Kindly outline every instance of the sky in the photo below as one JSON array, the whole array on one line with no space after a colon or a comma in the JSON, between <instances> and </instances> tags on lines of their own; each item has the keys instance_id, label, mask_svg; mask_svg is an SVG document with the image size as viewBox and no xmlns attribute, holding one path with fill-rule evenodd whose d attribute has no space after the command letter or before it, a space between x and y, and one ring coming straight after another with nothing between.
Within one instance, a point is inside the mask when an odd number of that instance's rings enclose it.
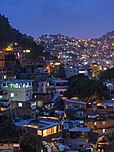
<instances>
[{"instance_id":1,"label":"sky","mask_svg":"<svg viewBox=\"0 0 114 152\"><path fill-rule=\"evenodd\" d=\"M97 38L108 32L114 30L114 0L0 0L0 13L8 18L11 25L13 27L17 29L21 32L34 37L36 39L40 36L46 34L63 34L68 36L72 36L76 38Z\"/></svg>"}]
</instances>

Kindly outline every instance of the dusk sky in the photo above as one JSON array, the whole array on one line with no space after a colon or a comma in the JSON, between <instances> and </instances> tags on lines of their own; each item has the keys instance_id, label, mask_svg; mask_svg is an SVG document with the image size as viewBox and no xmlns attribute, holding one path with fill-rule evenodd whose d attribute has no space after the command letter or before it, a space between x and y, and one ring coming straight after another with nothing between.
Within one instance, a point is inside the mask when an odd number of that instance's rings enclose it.
<instances>
[{"instance_id":1,"label":"dusk sky","mask_svg":"<svg viewBox=\"0 0 114 152\"><path fill-rule=\"evenodd\" d=\"M114 30L114 0L0 0L0 13L6 16L9 20L11 25L15 28L28 35L30 35L36 38L43 34L58 34L58 33L66 35L73 36L77 38L92 38L99 37L106 33L111 31Z\"/></svg>"}]
</instances>

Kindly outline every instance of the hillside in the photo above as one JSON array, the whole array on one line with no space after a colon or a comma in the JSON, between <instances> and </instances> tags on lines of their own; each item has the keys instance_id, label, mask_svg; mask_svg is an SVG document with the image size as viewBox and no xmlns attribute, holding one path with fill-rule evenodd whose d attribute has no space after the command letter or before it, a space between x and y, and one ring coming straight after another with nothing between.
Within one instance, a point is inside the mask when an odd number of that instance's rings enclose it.
<instances>
[{"instance_id":1,"label":"hillside","mask_svg":"<svg viewBox=\"0 0 114 152\"><path fill-rule=\"evenodd\" d=\"M16 43L15 42L19 44L20 47L21 45L22 49L30 49L31 51L27 57L28 58L33 59L31 60L36 60L42 58L43 54L45 57L44 51L43 53L44 47L40 44L37 45L34 40L31 36L27 36L26 34L22 34L19 30L14 29L10 24L8 20L8 18L7 18L3 15L0 14L0 49L1 49L5 48L8 44L12 43Z\"/></svg>"},{"instance_id":2,"label":"hillside","mask_svg":"<svg viewBox=\"0 0 114 152\"><path fill-rule=\"evenodd\" d=\"M35 45L36 45L36 44L33 39L32 37L28 36L25 34L19 33L21 32L13 28L10 24L8 20L8 18L7 18L3 15L0 14L0 48L2 48L6 46L7 44L16 42L20 44L23 48L28 48L29 46L29 48Z\"/></svg>"}]
</instances>

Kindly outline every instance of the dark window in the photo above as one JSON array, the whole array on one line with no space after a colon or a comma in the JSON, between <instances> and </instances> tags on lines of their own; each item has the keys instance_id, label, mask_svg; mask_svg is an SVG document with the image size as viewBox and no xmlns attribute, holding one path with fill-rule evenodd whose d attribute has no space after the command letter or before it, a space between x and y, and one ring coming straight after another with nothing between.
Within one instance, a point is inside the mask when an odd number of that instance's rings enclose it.
<instances>
[{"instance_id":1,"label":"dark window","mask_svg":"<svg viewBox=\"0 0 114 152\"><path fill-rule=\"evenodd\" d=\"M112 89L111 94L114 94L114 90L113 91Z\"/></svg>"},{"instance_id":2,"label":"dark window","mask_svg":"<svg viewBox=\"0 0 114 152\"><path fill-rule=\"evenodd\" d=\"M60 91L60 94L63 94L63 91Z\"/></svg>"}]
</instances>

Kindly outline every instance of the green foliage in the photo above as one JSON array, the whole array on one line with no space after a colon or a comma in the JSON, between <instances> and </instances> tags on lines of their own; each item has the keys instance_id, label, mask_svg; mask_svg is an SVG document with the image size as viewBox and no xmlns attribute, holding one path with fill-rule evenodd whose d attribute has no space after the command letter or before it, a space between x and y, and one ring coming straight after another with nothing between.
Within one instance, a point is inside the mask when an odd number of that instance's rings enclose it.
<instances>
[{"instance_id":1,"label":"green foliage","mask_svg":"<svg viewBox=\"0 0 114 152\"><path fill-rule=\"evenodd\" d=\"M110 98L109 96L108 89L104 84L103 86L103 83L101 81L97 80L95 80L96 85L95 88L96 98L101 101L104 100L106 100Z\"/></svg>"},{"instance_id":2,"label":"green foliage","mask_svg":"<svg viewBox=\"0 0 114 152\"><path fill-rule=\"evenodd\" d=\"M10 119L9 119L5 116L0 116L0 142L14 142L18 141L18 134L16 128L12 123Z\"/></svg>"},{"instance_id":3,"label":"green foliage","mask_svg":"<svg viewBox=\"0 0 114 152\"><path fill-rule=\"evenodd\" d=\"M15 55L13 53L11 54L6 54L5 57L5 61L15 61L16 59Z\"/></svg>"},{"instance_id":4,"label":"green foliage","mask_svg":"<svg viewBox=\"0 0 114 152\"><path fill-rule=\"evenodd\" d=\"M43 55L44 57L43 49L44 51L44 47L41 45L34 45L31 49L31 51L26 57L30 59L30 60L35 62L39 60L40 58L41 60Z\"/></svg>"},{"instance_id":5,"label":"green foliage","mask_svg":"<svg viewBox=\"0 0 114 152\"><path fill-rule=\"evenodd\" d=\"M89 140L89 138L91 134L90 132L85 132L81 134L81 138L86 139L84 140Z\"/></svg>"},{"instance_id":6,"label":"green foliage","mask_svg":"<svg viewBox=\"0 0 114 152\"><path fill-rule=\"evenodd\" d=\"M101 101L104 101L104 99L108 99L109 98L108 91L107 87L103 85L103 83L97 80L90 79L87 77L81 74L81 75L74 76L69 79L69 86L68 91L65 92L65 96L69 97L67 98L75 97L75 96L79 98L79 99L87 102L87 103L92 99L94 98Z\"/></svg>"},{"instance_id":7,"label":"green foliage","mask_svg":"<svg viewBox=\"0 0 114 152\"><path fill-rule=\"evenodd\" d=\"M62 63L59 67L59 78L66 78L64 65Z\"/></svg>"},{"instance_id":8,"label":"green foliage","mask_svg":"<svg viewBox=\"0 0 114 152\"><path fill-rule=\"evenodd\" d=\"M114 79L114 68L110 68L112 69L108 69L106 70L101 72L99 76L99 79L103 81L105 80L109 80Z\"/></svg>"},{"instance_id":9,"label":"green foliage","mask_svg":"<svg viewBox=\"0 0 114 152\"><path fill-rule=\"evenodd\" d=\"M37 140L31 135L26 135L26 137L25 135L21 141L21 147L23 151L24 152L37 152Z\"/></svg>"},{"instance_id":10,"label":"green foliage","mask_svg":"<svg viewBox=\"0 0 114 152\"><path fill-rule=\"evenodd\" d=\"M66 77L65 73L64 64L62 64L57 67L56 68L56 73L54 73L54 77L59 78L65 79Z\"/></svg>"}]
</instances>

